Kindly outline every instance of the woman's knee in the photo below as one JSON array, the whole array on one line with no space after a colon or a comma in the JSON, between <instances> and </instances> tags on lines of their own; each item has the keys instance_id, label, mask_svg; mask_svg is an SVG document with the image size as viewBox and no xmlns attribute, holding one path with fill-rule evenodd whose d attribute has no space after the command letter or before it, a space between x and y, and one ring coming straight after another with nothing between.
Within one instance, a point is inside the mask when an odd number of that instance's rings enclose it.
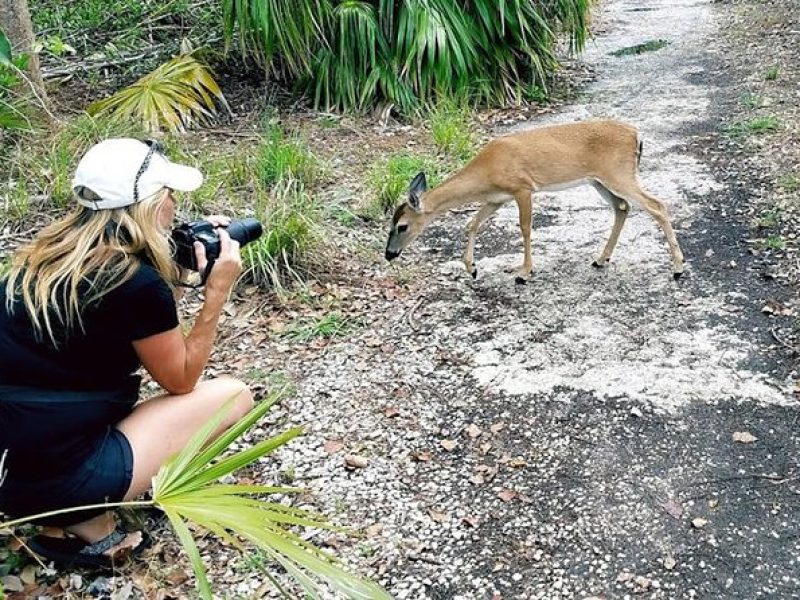
<instances>
[{"instance_id":1,"label":"woman's knee","mask_svg":"<svg viewBox=\"0 0 800 600\"><path fill-rule=\"evenodd\" d=\"M238 420L248 413L254 407L254 398L252 392L246 383L237 379L228 376L225 376L212 380L208 383L218 387L218 399L221 405L230 400L233 400L232 412L231 416L234 420Z\"/></svg>"}]
</instances>

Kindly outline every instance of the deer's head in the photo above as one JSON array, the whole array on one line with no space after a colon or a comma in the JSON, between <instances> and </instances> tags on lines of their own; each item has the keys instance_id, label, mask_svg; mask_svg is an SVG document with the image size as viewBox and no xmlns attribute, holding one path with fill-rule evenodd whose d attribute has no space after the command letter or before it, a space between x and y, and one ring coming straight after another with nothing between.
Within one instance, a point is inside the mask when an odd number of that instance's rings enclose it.
<instances>
[{"instance_id":1,"label":"deer's head","mask_svg":"<svg viewBox=\"0 0 800 600\"><path fill-rule=\"evenodd\" d=\"M419 172L410 183L408 201L400 205L395 211L393 216L385 253L386 259L390 261L399 256L402 252L423 230L432 216L422 211L422 199L427 189L425 173Z\"/></svg>"}]
</instances>

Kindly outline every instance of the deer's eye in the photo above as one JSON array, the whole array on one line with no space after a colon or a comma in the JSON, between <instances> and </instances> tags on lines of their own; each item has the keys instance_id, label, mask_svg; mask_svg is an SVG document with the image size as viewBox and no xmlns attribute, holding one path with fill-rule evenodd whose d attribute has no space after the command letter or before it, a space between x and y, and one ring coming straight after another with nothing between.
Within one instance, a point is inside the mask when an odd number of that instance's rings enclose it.
<instances>
[{"instance_id":1,"label":"deer's eye","mask_svg":"<svg viewBox=\"0 0 800 600\"><path fill-rule=\"evenodd\" d=\"M401 224L397 225L397 232L399 233L403 233L408 230L408 225L406 224Z\"/></svg>"}]
</instances>

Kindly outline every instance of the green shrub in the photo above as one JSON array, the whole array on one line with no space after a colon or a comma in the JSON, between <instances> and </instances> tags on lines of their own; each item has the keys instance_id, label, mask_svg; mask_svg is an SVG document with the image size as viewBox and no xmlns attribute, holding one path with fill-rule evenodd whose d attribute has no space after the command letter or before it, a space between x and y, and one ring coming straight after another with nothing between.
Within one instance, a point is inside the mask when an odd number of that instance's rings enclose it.
<instances>
[{"instance_id":1,"label":"green shrub","mask_svg":"<svg viewBox=\"0 0 800 600\"><path fill-rule=\"evenodd\" d=\"M405 113L415 112L422 102L430 101L440 94L464 96L498 105L521 100L518 81L530 81L544 87L557 64L555 49L560 34L567 38L570 50L577 53L587 40L590 0L559 0L544 2L527 2L520 0L474 0L457 3L450 0L346 0L336 3L313 0L223 0L224 31L227 40L237 39L244 52L256 58L276 78L298 83L319 107L362 111L379 103L392 103Z\"/></svg>"}]
</instances>

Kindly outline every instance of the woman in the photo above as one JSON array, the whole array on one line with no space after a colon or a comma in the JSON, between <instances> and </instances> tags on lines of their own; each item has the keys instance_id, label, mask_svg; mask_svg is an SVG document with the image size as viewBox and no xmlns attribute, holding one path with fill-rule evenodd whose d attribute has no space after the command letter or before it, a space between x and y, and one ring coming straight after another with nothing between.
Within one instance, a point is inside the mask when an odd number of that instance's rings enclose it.
<instances>
[{"instance_id":1,"label":"woman","mask_svg":"<svg viewBox=\"0 0 800 600\"><path fill-rule=\"evenodd\" d=\"M240 245L219 228L221 251L206 281L203 305L188 336L183 334L178 321L173 284L177 277L168 235L175 213L173 190L193 191L203 183L199 170L170 162L153 143L130 139L110 139L93 146L80 161L72 185L79 205L73 213L43 229L34 241L16 254L6 281L0 285L0 459L5 452L5 479L0 487L0 511L15 518L62 508L134 499L148 490L163 461L184 447L193 434L229 399L236 398L216 436L250 411L254 399L244 383L228 378L199 382L211 351L221 310L241 269ZM29 541L30 548L46 559L71 566L105 566L144 545L141 532L127 534L118 527L110 510L72 512L40 520L41 524L61 526L64 537L38 535ZM137 404L140 379L134 373L141 365L167 393ZM202 243L194 244L200 269L207 265ZM229 223L221 216L208 219L218 227Z\"/></svg>"}]
</instances>

